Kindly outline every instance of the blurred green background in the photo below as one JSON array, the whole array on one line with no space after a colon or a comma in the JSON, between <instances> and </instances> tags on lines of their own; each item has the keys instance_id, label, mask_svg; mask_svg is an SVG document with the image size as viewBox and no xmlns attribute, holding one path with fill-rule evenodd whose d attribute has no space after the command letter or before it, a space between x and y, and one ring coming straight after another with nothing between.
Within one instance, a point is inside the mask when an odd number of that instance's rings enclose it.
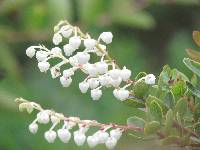
<instances>
[{"instance_id":1,"label":"blurred green background","mask_svg":"<svg viewBox=\"0 0 200 150\"><path fill-rule=\"evenodd\" d=\"M74 82L70 88L62 88L58 80L52 80L49 74L40 73L35 59L30 60L25 55L26 48L35 44L46 44L48 48L53 46L51 40L53 33L53 26L61 20L66 19L72 23L78 25L84 32L90 32L92 36L97 38L100 33L104 31L111 31L114 35L113 43L108 46L110 54L118 61L121 66L125 65L133 71L134 75L141 71L151 72L157 75L161 71L163 64L169 64L173 67L176 67L185 73L188 71L182 63L182 59L186 56L185 49L190 47L196 49L191 36L193 30L198 30L200 27L200 21L199 17L200 11L200 4L199 0L42 0L0 0L0 121L0 150L45 150L43 149L53 150L57 149L84 150L89 149L87 145L81 147L77 147L72 140L69 144L63 144L58 140L53 144L49 144L44 140L43 133L49 126L40 126L38 134L34 135L30 134L27 128L34 118L35 114L29 115L18 112L14 99L20 96L40 103L47 108L52 108L69 116L79 116L84 119L96 119L103 123L110 122L115 122L121 124L126 123L126 118L133 116L136 112L140 113L140 111L123 105L113 97L110 90L104 92L102 99L97 102L92 101L89 95L81 95L78 88L78 82L83 81L84 75L76 74L73 78ZM142 150L146 150L152 147L156 150L165 149L179 149L175 147L166 147L160 146L159 142L148 141L142 142L135 139L127 135L124 135L115 150L129 150L133 149ZM102 150L106 148L103 146L99 146L95 149Z\"/></svg>"}]
</instances>

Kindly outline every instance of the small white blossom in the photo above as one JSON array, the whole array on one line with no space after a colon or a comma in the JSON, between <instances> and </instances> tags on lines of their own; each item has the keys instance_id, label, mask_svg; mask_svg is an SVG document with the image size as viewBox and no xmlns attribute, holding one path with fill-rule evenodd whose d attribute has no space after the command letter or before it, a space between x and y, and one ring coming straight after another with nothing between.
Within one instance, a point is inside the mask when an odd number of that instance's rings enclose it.
<instances>
[{"instance_id":1,"label":"small white blossom","mask_svg":"<svg viewBox=\"0 0 200 150\"><path fill-rule=\"evenodd\" d=\"M98 70L95 64L88 64L90 63L86 64L85 69L87 70L87 74L88 73L90 77L96 77L98 74Z\"/></svg>"},{"instance_id":2,"label":"small white blossom","mask_svg":"<svg viewBox=\"0 0 200 150\"><path fill-rule=\"evenodd\" d=\"M95 89L91 90L91 96L93 100L99 100L102 95L102 91L99 89Z\"/></svg>"},{"instance_id":3,"label":"small white blossom","mask_svg":"<svg viewBox=\"0 0 200 150\"><path fill-rule=\"evenodd\" d=\"M55 47L51 49L51 53L54 55L58 55L62 54L62 50L58 47Z\"/></svg>"},{"instance_id":4,"label":"small white blossom","mask_svg":"<svg viewBox=\"0 0 200 150\"><path fill-rule=\"evenodd\" d=\"M60 76L60 81L63 87L69 87L71 85L72 81L71 77L67 78L66 79L63 75L61 78Z\"/></svg>"},{"instance_id":5,"label":"small white blossom","mask_svg":"<svg viewBox=\"0 0 200 150\"><path fill-rule=\"evenodd\" d=\"M63 26L60 31L61 31L61 33L65 38L69 38L71 35L73 31L73 29L69 26Z\"/></svg>"},{"instance_id":6,"label":"small white blossom","mask_svg":"<svg viewBox=\"0 0 200 150\"><path fill-rule=\"evenodd\" d=\"M74 140L77 145L77 146L81 146L85 143L86 139L86 138L85 134L82 133L78 131L75 131L74 134Z\"/></svg>"},{"instance_id":7,"label":"small white blossom","mask_svg":"<svg viewBox=\"0 0 200 150\"><path fill-rule=\"evenodd\" d=\"M78 61L79 64L86 64L90 59L90 55L88 53L84 52L78 52L76 55L76 57Z\"/></svg>"},{"instance_id":8,"label":"small white blossom","mask_svg":"<svg viewBox=\"0 0 200 150\"><path fill-rule=\"evenodd\" d=\"M99 130L100 131L98 131L92 136L96 136L98 138L98 142L101 143L105 143L109 137L109 134L107 132Z\"/></svg>"},{"instance_id":9,"label":"small white blossom","mask_svg":"<svg viewBox=\"0 0 200 150\"><path fill-rule=\"evenodd\" d=\"M102 86L106 86L110 84L112 80L112 78L106 74L99 76L99 78L98 78L100 83Z\"/></svg>"},{"instance_id":10,"label":"small white blossom","mask_svg":"<svg viewBox=\"0 0 200 150\"><path fill-rule=\"evenodd\" d=\"M32 47L27 48L26 51L26 55L31 58L35 56L36 49L35 51L34 47L30 46Z\"/></svg>"},{"instance_id":11,"label":"small white blossom","mask_svg":"<svg viewBox=\"0 0 200 150\"><path fill-rule=\"evenodd\" d=\"M97 78L91 78L86 81L88 82L91 89L95 89L97 86L98 88L99 82Z\"/></svg>"},{"instance_id":12,"label":"small white blossom","mask_svg":"<svg viewBox=\"0 0 200 150\"><path fill-rule=\"evenodd\" d=\"M110 137L115 138L117 140L119 140L122 135L122 133L121 129L114 129L110 131Z\"/></svg>"},{"instance_id":13,"label":"small white blossom","mask_svg":"<svg viewBox=\"0 0 200 150\"><path fill-rule=\"evenodd\" d=\"M38 113L37 116L37 121L42 124L46 124L49 123L49 119L50 121L49 116L49 115L47 111L42 111Z\"/></svg>"},{"instance_id":14,"label":"small white blossom","mask_svg":"<svg viewBox=\"0 0 200 150\"><path fill-rule=\"evenodd\" d=\"M116 89L113 91L114 96L118 99L122 101L126 100L127 98L128 100L129 95L129 91L124 89L118 89L120 90Z\"/></svg>"},{"instance_id":15,"label":"small white blossom","mask_svg":"<svg viewBox=\"0 0 200 150\"><path fill-rule=\"evenodd\" d=\"M109 137L105 143L105 144L107 148L108 150L109 148L109 150L114 148L116 146L117 142L117 140L115 138Z\"/></svg>"},{"instance_id":16,"label":"small white blossom","mask_svg":"<svg viewBox=\"0 0 200 150\"><path fill-rule=\"evenodd\" d=\"M155 84L156 77L152 74L149 74L144 77L146 85L147 84Z\"/></svg>"},{"instance_id":17,"label":"small white blossom","mask_svg":"<svg viewBox=\"0 0 200 150\"><path fill-rule=\"evenodd\" d=\"M71 134L68 129L59 129L57 132L59 139L64 143L68 143L71 137Z\"/></svg>"},{"instance_id":18,"label":"small white blossom","mask_svg":"<svg viewBox=\"0 0 200 150\"><path fill-rule=\"evenodd\" d=\"M59 121L61 120L57 117L53 115L52 114L50 118L53 125L54 124L61 122Z\"/></svg>"},{"instance_id":19,"label":"small white blossom","mask_svg":"<svg viewBox=\"0 0 200 150\"><path fill-rule=\"evenodd\" d=\"M96 65L97 69L99 74L103 74L107 72L108 70L108 64L103 61L99 61L101 62L97 62Z\"/></svg>"},{"instance_id":20,"label":"small white blossom","mask_svg":"<svg viewBox=\"0 0 200 150\"><path fill-rule=\"evenodd\" d=\"M53 42L55 45L59 45L62 41L62 37L59 33L55 33L53 37Z\"/></svg>"},{"instance_id":21,"label":"small white blossom","mask_svg":"<svg viewBox=\"0 0 200 150\"><path fill-rule=\"evenodd\" d=\"M36 57L39 63L40 62L41 62L45 60L46 58L47 60L48 54L46 51L37 51L36 53Z\"/></svg>"},{"instance_id":22,"label":"small white blossom","mask_svg":"<svg viewBox=\"0 0 200 150\"><path fill-rule=\"evenodd\" d=\"M121 77L123 81L127 81L131 76L131 71L125 67L123 67L123 69L121 71Z\"/></svg>"},{"instance_id":23,"label":"small white blossom","mask_svg":"<svg viewBox=\"0 0 200 150\"><path fill-rule=\"evenodd\" d=\"M109 70L108 73L111 77L113 79L118 79L119 78L121 74L121 70L117 69L111 69L113 70Z\"/></svg>"},{"instance_id":24,"label":"small white blossom","mask_svg":"<svg viewBox=\"0 0 200 150\"><path fill-rule=\"evenodd\" d=\"M69 44L67 44L63 46L64 52L66 56L71 56L72 54L76 49Z\"/></svg>"},{"instance_id":25,"label":"small white blossom","mask_svg":"<svg viewBox=\"0 0 200 150\"><path fill-rule=\"evenodd\" d=\"M73 36L75 37L71 37L69 40L69 44L75 49L78 49L81 44L81 38L78 36Z\"/></svg>"},{"instance_id":26,"label":"small white blossom","mask_svg":"<svg viewBox=\"0 0 200 150\"><path fill-rule=\"evenodd\" d=\"M113 34L110 32L104 32L100 34L100 39L102 39L106 44L110 44L111 43L113 38Z\"/></svg>"},{"instance_id":27,"label":"small white blossom","mask_svg":"<svg viewBox=\"0 0 200 150\"><path fill-rule=\"evenodd\" d=\"M78 61L76 57L74 56L69 58L69 62L73 67L74 65L74 67L78 65Z\"/></svg>"},{"instance_id":28,"label":"small white blossom","mask_svg":"<svg viewBox=\"0 0 200 150\"><path fill-rule=\"evenodd\" d=\"M63 71L63 76L66 78L68 78L74 75L74 71L73 68L68 69Z\"/></svg>"},{"instance_id":29,"label":"small white blossom","mask_svg":"<svg viewBox=\"0 0 200 150\"><path fill-rule=\"evenodd\" d=\"M49 62L43 61L44 62L39 62L38 65L39 70L42 72L46 72L50 67L50 66Z\"/></svg>"},{"instance_id":30,"label":"small white blossom","mask_svg":"<svg viewBox=\"0 0 200 150\"><path fill-rule=\"evenodd\" d=\"M44 135L45 139L50 143L54 143L55 140L57 136L55 131L51 130L50 131L46 131Z\"/></svg>"},{"instance_id":31,"label":"small white blossom","mask_svg":"<svg viewBox=\"0 0 200 150\"><path fill-rule=\"evenodd\" d=\"M98 139L96 136L88 136L87 141L88 144L90 148L94 148L98 143L99 140Z\"/></svg>"},{"instance_id":32,"label":"small white blossom","mask_svg":"<svg viewBox=\"0 0 200 150\"><path fill-rule=\"evenodd\" d=\"M79 88L81 92L82 93L86 93L89 87L89 83L88 83L84 81L80 83L79 84Z\"/></svg>"},{"instance_id":33,"label":"small white blossom","mask_svg":"<svg viewBox=\"0 0 200 150\"><path fill-rule=\"evenodd\" d=\"M29 126L29 130L32 134L36 134L38 130L38 124L36 123L31 123Z\"/></svg>"},{"instance_id":34,"label":"small white blossom","mask_svg":"<svg viewBox=\"0 0 200 150\"><path fill-rule=\"evenodd\" d=\"M111 79L111 81L110 82L113 87L119 87L120 83L121 85L122 79L123 78L119 77L116 79Z\"/></svg>"},{"instance_id":35,"label":"small white blossom","mask_svg":"<svg viewBox=\"0 0 200 150\"><path fill-rule=\"evenodd\" d=\"M84 45L86 48L86 49L90 50L94 48L96 44L96 40L92 39L85 39L84 41Z\"/></svg>"},{"instance_id":36,"label":"small white blossom","mask_svg":"<svg viewBox=\"0 0 200 150\"><path fill-rule=\"evenodd\" d=\"M61 75L60 70L60 68L54 67L53 67L49 70L51 71L51 75L53 79L59 77Z\"/></svg>"}]
</instances>

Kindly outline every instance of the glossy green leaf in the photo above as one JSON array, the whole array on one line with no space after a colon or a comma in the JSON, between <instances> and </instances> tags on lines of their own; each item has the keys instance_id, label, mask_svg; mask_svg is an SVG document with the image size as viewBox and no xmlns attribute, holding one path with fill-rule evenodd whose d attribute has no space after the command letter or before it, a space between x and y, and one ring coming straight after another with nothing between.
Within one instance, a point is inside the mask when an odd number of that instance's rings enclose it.
<instances>
[{"instance_id":1,"label":"glossy green leaf","mask_svg":"<svg viewBox=\"0 0 200 150\"><path fill-rule=\"evenodd\" d=\"M184 58L183 61L186 66L194 73L200 77L200 63L197 62L188 58Z\"/></svg>"},{"instance_id":2,"label":"glossy green leaf","mask_svg":"<svg viewBox=\"0 0 200 150\"><path fill-rule=\"evenodd\" d=\"M165 132L168 136L170 133L171 129L173 125L173 121L174 117L173 112L171 109L169 109L166 115L165 126Z\"/></svg>"},{"instance_id":3,"label":"glossy green leaf","mask_svg":"<svg viewBox=\"0 0 200 150\"><path fill-rule=\"evenodd\" d=\"M200 89L198 89L198 88L193 86L190 82L186 82L186 84L188 88L193 94L199 98L200 98Z\"/></svg>"},{"instance_id":4,"label":"glossy green leaf","mask_svg":"<svg viewBox=\"0 0 200 150\"><path fill-rule=\"evenodd\" d=\"M182 98L178 100L176 105L175 108L175 112L178 112L180 116L183 116L187 111L187 103L185 99Z\"/></svg>"},{"instance_id":5,"label":"glossy green leaf","mask_svg":"<svg viewBox=\"0 0 200 150\"><path fill-rule=\"evenodd\" d=\"M145 124L145 121L143 119L136 116L134 116L127 119L127 124L128 126L132 126L144 128Z\"/></svg>"},{"instance_id":6,"label":"glossy green leaf","mask_svg":"<svg viewBox=\"0 0 200 150\"><path fill-rule=\"evenodd\" d=\"M135 78L136 81L143 77L145 77L147 74L144 72L140 72L140 74L139 72Z\"/></svg>"},{"instance_id":7,"label":"glossy green leaf","mask_svg":"<svg viewBox=\"0 0 200 150\"><path fill-rule=\"evenodd\" d=\"M184 95L186 89L186 85L184 81L182 80L181 80L177 82L173 85L171 90L176 99L178 99Z\"/></svg>"},{"instance_id":8,"label":"glossy green leaf","mask_svg":"<svg viewBox=\"0 0 200 150\"><path fill-rule=\"evenodd\" d=\"M133 88L133 94L138 98L143 99L148 93L149 87L151 86L147 85L144 81L140 81L138 82L137 82Z\"/></svg>"},{"instance_id":9,"label":"glossy green leaf","mask_svg":"<svg viewBox=\"0 0 200 150\"><path fill-rule=\"evenodd\" d=\"M145 125L144 132L147 136L148 135L156 133L156 132L160 127L160 123L156 121L151 121L153 122L150 122Z\"/></svg>"},{"instance_id":10,"label":"glossy green leaf","mask_svg":"<svg viewBox=\"0 0 200 150\"><path fill-rule=\"evenodd\" d=\"M200 46L200 32L198 31L193 31L193 39L198 46Z\"/></svg>"},{"instance_id":11,"label":"glossy green leaf","mask_svg":"<svg viewBox=\"0 0 200 150\"><path fill-rule=\"evenodd\" d=\"M128 99L122 102L125 104L131 107L138 108L144 108L145 106L144 102L142 100L134 98L130 99Z\"/></svg>"},{"instance_id":12,"label":"glossy green leaf","mask_svg":"<svg viewBox=\"0 0 200 150\"><path fill-rule=\"evenodd\" d=\"M152 117L154 119L157 121L161 122L162 120L163 114L162 109L158 102L157 103L154 99L150 104L150 105L149 109Z\"/></svg>"},{"instance_id":13,"label":"glossy green leaf","mask_svg":"<svg viewBox=\"0 0 200 150\"><path fill-rule=\"evenodd\" d=\"M167 93L164 98L164 102L168 107L169 108L174 108L175 102L175 98L172 92L171 91Z\"/></svg>"}]
</instances>

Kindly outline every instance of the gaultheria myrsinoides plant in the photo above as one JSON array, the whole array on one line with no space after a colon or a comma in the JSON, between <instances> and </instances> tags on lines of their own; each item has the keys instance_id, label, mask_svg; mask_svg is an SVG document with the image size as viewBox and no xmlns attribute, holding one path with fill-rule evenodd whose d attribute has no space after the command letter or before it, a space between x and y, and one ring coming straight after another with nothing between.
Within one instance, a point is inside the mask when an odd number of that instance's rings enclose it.
<instances>
[{"instance_id":1,"label":"gaultheria myrsinoides plant","mask_svg":"<svg viewBox=\"0 0 200 150\"><path fill-rule=\"evenodd\" d=\"M81 93L86 93L90 91L91 99L95 101L99 100L103 94L102 90L106 88L112 88L114 97L118 100L125 104L143 111L145 115L141 118L135 114L128 118L126 125L119 125L111 123L105 124L100 123L94 120L82 120L77 117L66 117L62 114L51 110L42 108L39 104L18 97L16 101L19 105L20 111L25 110L30 113L34 110L38 111L36 118L29 126L30 133L36 134L38 130L39 124L47 124L51 122L52 125L49 130L44 133L44 137L49 143L53 143L58 137L63 143L67 143L72 137L76 144L80 146L87 142L89 147L93 148L99 144L104 144L109 149L113 149L124 132L128 132L133 138L144 139L153 139L156 137L164 144L174 144L183 147L200 147L200 89L198 89L198 82L200 75L200 63L185 57L183 61L190 70L194 72L194 76L190 79L176 69L172 69L167 65L163 67L163 71L161 72L157 81L153 74L139 73L133 80L131 71L125 67L120 68L114 59L112 59L108 53L106 45L111 43L113 36L111 32L105 32L101 33L97 40L93 39L89 34L85 34L77 27L70 24L66 21L60 21L54 28L53 42L55 46L49 49L42 45L34 46L29 47L26 51L26 55L31 58L35 56L38 62L38 67L41 72L46 72L50 70L53 79L59 77L62 87L69 87L73 80L73 76L77 70L81 70L86 77L82 82L78 84ZM195 42L200 46L200 34L196 31L193 35ZM96 55L100 61L93 63L90 62L91 57ZM87 131L91 128L97 128L96 132L88 136ZM49 61L56 59L60 60L57 64L51 65ZM72 133L72 129L78 125L78 130ZM67 69L61 70L65 65L72 66ZM68 43L64 43L64 38L68 38ZM62 124L62 128L58 128L58 124ZM193 53L188 51L190 57ZM58 47L62 43L63 47ZM200 59L200 55L195 59Z\"/></svg>"}]
</instances>

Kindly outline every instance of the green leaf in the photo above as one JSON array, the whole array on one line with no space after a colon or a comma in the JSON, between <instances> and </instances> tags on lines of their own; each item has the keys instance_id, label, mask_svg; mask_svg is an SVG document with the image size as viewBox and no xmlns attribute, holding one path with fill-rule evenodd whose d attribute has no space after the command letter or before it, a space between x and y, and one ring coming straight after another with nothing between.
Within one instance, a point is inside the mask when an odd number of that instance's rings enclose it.
<instances>
[{"instance_id":1,"label":"green leaf","mask_svg":"<svg viewBox=\"0 0 200 150\"><path fill-rule=\"evenodd\" d=\"M125 104L131 107L138 108L144 108L145 106L144 102L142 100L135 98L131 99L128 99L122 102Z\"/></svg>"},{"instance_id":2,"label":"green leaf","mask_svg":"<svg viewBox=\"0 0 200 150\"><path fill-rule=\"evenodd\" d=\"M197 124L196 122L194 129L195 127L195 131L200 137L200 122L199 122Z\"/></svg>"},{"instance_id":3,"label":"green leaf","mask_svg":"<svg viewBox=\"0 0 200 150\"><path fill-rule=\"evenodd\" d=\"M188 88L193 94L199 98L200 98L200 90L196 87L193 86L190 82L186 82L186 84Z\"/></svg>"},{"instance_id":4,"label":"green leaf","mask_svg":"<svg viewBox=\"0 0 200 150\"><path fill-rule=\"evenodd\" d=\"M140 74L139 72L135 78L136 81L143 77L145 77L147 74L144 72L140 72Z\"/></svg>"},{"instance_id":5,"label":"green leaf","mask_svg":"<svg viewBox=\"0 0 200 150\"><path fill-rule=\"evenodd\" d=\"M163 114L161 106L158 104L159 103L154 100L150 103L150 107L149 107L151 115L153 118L154 119L157 121L161 122L162 120Z\"/></svg>"},{"instance_id":6,"label":"green leaf","mask_svg":"<svg viewBox=\"0 0 200 150\"><path fill-rule=\"evenodd\" d=\"M200 32L198 31L193 31L193 39L198 46L200 46Z\"/></svg>"},{"instance_id":7,"label":"green leaf","mask_svg":"<svg viewBox=\"0 0 200 150\"><path fill-rule=\"evenodd\" d=\"M160 127L160 123L156 121L151 121L153 122L150 122L145 125L144 132L147 136L148 135L156 133L156 132Z\"/></svg>"},{"instance_id":8,"label":"green leaf","mask_svg":"<svg viewBox=\"0 0 200 150\"><path fill-rule=\"evenodd\" d=\"M197 105L196 103L194 110L193 117L195 121L198 121L200 117L200 103L198 103Z\"/></svg>"},{"instance_id":9,"label":"green leaf","mask_svg":"<svg viewBox=\"0 0 200 150\"><path fill-rule=\"evenodd\" d=\"M183 61L186 66L194 73L200 77L200 63L197 62L188 58L184 58Z\"/></svg>"},{"instance_id":10,"label":"green leaf","mask_svg":"<svg viewBox=\"0 0 200 150\"><path fill-rule=\"evenodd\" d=\"M169 108L174 108L175 102L175 98L172 92L171 91L169 92L165 95L164 102Z\"/></svg>"},{"instance_id":11,"label":"green leaf","mask_svg":"<svg viewBox=\"0 0 200 150\"><path fill-rule=\"evenodd\" d=\"M178 112L181 117L185 116L184 115L187 111L187 103L185 99L182 98L178 100L176 105L175 108L175 112Z\"/></svg>"},{"instance_id":12,"label":"green leaf","mask_svg":"<svg viewBox=\"0 0 200 150\"><path fill-rule=\"evenodd\" d=\"M127 125L130 126L134 126L144 128L145 124L145 120L143 120L143 119L136 116L134 116L127 119Z\"/></svg>"},{"instance_id":13,"label":"green leaf","mask_svg":"<svg viewBox=\"0 0 200 150\"><path fill-rule=\"evenodd\" d=\"M133 88L133 92L136 97L142 99L148 94L148 91L150 86L148 85L143 81L138 81L140 82L136 82L135 86Z\"/></svg>"},{"instance_id":14,"label":"green leaf","mask_svg":"<svg viewBox=\"0 0 200 150\"><path fill-rule=\"evenodd\" d=\"M194 60L198 62L200 62L200 52L196 51L192 49L186 49L186 51L189 57Z\"/></svg>"},{"instance_id":15,"label":"green leaf","mask_svg":"<svg viewBox=\"0 0 200 150\"><path fill-rule=\"evenodd\" d=\"M173 111L170 109L169 109L166 115L165 128L165 132L168 136L170 133L171 129L173 125L173 117L174 119Z\"/></svg>"},{"instance_id":16,"label":"green leaf","mask_svg":"<svg viewBox=\"0 0 200 150\"><path fill-rule=\"evenodd\" d=\"M173 85L171 90L176 99L178 99L184 95L186 89L186 85L184 81L182 80L181 80L177 82Z\"/></svg>"}]
</instances>

